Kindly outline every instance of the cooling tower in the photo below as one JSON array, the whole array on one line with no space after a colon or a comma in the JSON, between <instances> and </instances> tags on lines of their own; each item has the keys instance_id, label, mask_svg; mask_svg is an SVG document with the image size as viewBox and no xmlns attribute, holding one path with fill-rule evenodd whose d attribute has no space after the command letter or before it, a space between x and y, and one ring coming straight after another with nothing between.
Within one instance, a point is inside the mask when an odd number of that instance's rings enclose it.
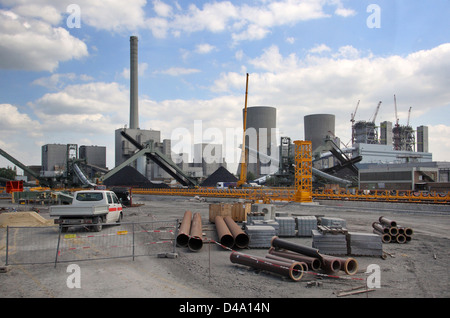
<instances>
[{"instance_id":1,"label":"cooling tower","mask_svg":"<svg viewBox=\"0 0 450 318\"><path fill-rule=\"evenodd\" d=\"M312 151L314 152L320 146L325 146L324 150L331 148L325 144L324 140L327 135L333 138L335 131L335 115L329 114L313 114L311 115L304 116L304 137L306 141L311 141L312 145Z\"/></svg>"},{"instance_id":2,"label":"cooling tower","mask_svg":"<svg viewBox=\"0 0 450 318\"><path fill-rule=\"evenodd\" d=\"M247 108L247 133L246 146L249 147L249 156L247 160L247 171L253 173L255 177L268 174L271 172L271 162L267 157L277 157L278 155L276 144L276 108L267 106L255 106ZM258 151L259 155L256 155L256 151Z\"/></svg>"},{"instance_id":3,"label":"cooling tower","mask_svg":"<svg viewBox=\"0 0 450 318\"><path fill-rule=\"evenodd\" d=\"M131 36L130 39L130 125L129 129L139 129L138 99L138 36Z\"/></svg>"}]
</instances>

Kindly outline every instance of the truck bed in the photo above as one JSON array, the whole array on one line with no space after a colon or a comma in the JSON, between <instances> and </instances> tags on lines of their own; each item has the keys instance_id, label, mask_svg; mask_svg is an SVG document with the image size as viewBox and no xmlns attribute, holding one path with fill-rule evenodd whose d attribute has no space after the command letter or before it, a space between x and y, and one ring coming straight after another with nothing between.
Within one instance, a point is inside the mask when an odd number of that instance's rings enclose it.
<instances>
[{"instance_id":1,"label":"truck bed","mask_svg":"<svg viewBox=\"0 0 450 318\"><path fill-rule=\"evenodd\" d=\"M50 206L50 217L68 217L87 216L91 216L107 214L109 211L109 205L105 205L85 206L87 207L79 206L73 206L70 205L66 206Z\"/></svg>"}]
</instances>

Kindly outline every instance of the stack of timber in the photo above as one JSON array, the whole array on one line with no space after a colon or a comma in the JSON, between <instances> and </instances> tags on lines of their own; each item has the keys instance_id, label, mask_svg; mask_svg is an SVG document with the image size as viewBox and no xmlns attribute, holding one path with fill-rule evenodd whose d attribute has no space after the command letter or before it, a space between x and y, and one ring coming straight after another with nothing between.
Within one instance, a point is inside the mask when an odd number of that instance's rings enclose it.
<instances>
[{"instance_id":1,"label":"stack of timber","mask_svg":"<svg viewBox=\"0 0 450 318\"><path fill-rule=\"evenodd\" d=\"M214 224L215 220L215 217L218 216L226 217L227 216L231 217L235 222L242 222L247 220L247 215L251 210L251 203L233 202L235 203L214 203L209 205L209 221Z\"/></svg>"}]
</instances>

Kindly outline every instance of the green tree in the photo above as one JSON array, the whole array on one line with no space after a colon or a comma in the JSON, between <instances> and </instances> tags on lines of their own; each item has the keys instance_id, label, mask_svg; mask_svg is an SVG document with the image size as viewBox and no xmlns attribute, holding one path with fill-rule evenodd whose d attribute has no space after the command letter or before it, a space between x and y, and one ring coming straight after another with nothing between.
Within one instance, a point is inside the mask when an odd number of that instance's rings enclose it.
<instances>
[{"instance_id":1,"label":"green tree","mask_svg":"<svg viewBox=\"0 0 450 318\"><path fill-rule=\"evenodd\" d=\"M14 180L16 176L16 171L9 167L5 168L0 168L0 177L5 178L10 180Z\"/></svg>"}]
</instances>

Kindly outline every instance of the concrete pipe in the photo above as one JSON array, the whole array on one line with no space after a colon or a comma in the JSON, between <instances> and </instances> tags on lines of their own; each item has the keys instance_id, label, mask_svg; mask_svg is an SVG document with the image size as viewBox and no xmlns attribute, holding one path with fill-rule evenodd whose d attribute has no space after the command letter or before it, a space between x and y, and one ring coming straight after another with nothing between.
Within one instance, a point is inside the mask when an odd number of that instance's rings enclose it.
<instances>
[{"instance_id":1,"label":"concrete pipe","mask_svg":"<svg viewBox=\"0 0 450 318\"><path fill-rule=\"evenodd\" d=\"M230 259L232 263L235 263L248 266L259 269L278 274L291 279L294 281L298 281L302 278L303 274L303 267L301 263L295 262L282 262L277 260L258 257L249 255L245 255L238 252L232 252L230 255Z\"/></svg>"},{"instance_id":2,"label":"concrete pipe","mask_svg":"<svg viewBox=\"0 0 450 318\"><path fill-rule=\"evenodd\" d=\"M348 275L353 275L357 273L358 267L358 263L354 258L348 257L350 258L336 258L339 260L340 264L340 269L346 273Z\"/></svg>"},{"instance_id":3,"label":"concrete pipe","mask_svg":"<svg viewBox=\"0 0 450 318\"><path fill-rule=\"evenodd\" d=\"M215 223L216 229L218 236L219 242L226 247L230 248L233 247L234 243L234 239L224 220L222 216L216 216L215 219Z\"/></svg>"},{"instance_id":4,"label":"concrete pipe","mask_svg":"<svg viewBox=\"0 0 450 318\"><path fill-rule=\"evenodd\" d=\"M271 241L271 246L275 248L285 249L291 251L299 253L308 256L321 259L321 256L318 249L310 248L302 245L296 244L286 240L280 238L276 236L274 236Z\"/></svg>"},{"instance_id":5,"label":"concrete pipe","mask_svg":"<svg viewBox=\"0 0 450 318\"><path fill-rule=\"evenodd\" d=\"M383 216L382 215L379 219L379 222L382 224L384 224L390 227L396 227L397 225L396 221L394 221Z\"/></svg>"},{"instance_id":6,"label":"concrete pipe","mask_svg":"<svg viewBox=\"0 0 450 318\"><path fill-rule=\"evenodd\" d=\"M306 263L309 269L316 271L320 270L321 262L319 258L316 258L307 256L292 252L283 250L276 250L275 248L271 247L269 250L269 254L279 256L284 258Z\"/></svg>"},{"instance_id":7,"label":"concrete pipe","mask_svg":"<svg viewBox=\"0 0 450 318\"><path fill-rule=\"evenodd\" d=\"M190 232L190 236L188 242L188 246L191 251L197 251L201 249L203 245L202 232L202 227L201 214L197 212L193 214L193 217Z\"/></svg>"},{"instance_id":8,"label":"concrete pipe","mask_svg":"<svg viewBox=\"0 0 450 318\"><path fill-rule=\"evenodd\" d=\"M179 231L176 240L178 246L184 247L188 246L189 235L191 226L192 216L192 212L190 211L186 211L184 215L183 219L179 228Z\"/></svg>"},{"instance_id":9,"label":"concrete pipe","mask_svg":"<svg viewBox=\"0 0 450 318\"><path fill-rule=\"evenodd\" d=\"M396 238L396 242L400 244L406 243L406 237L403 235L398 235L394 238Z\"/></svg>"},{"instance_id":10,"label":"concrete pipe","mask_svg":"<svg viewBox=\"0 0 450 318\"><path fill-rule=\"evenodd\" d=\"M391 236L395 236L399 234L398 228L396 227L390 227L389 229L389 233Z\"/></svg>"},{"instance_id":11,"label":"concrete pipe","mask_svg":"<svg viewBox=\"0 0 450 318\"><path fill-rule=\"evenodd\" d=\"M375 234L380 235L383 243L390 243L391 241L391 235L388 233L380 233L378 230L374 229L373 232Z\"/></svg>"},{"instance_id":12,"label":"concrete pipe","mask_svg":"<svg viewBox=\"0 0 450 318\"><path fill-rule=\"evenodd\" d=\"M385 227L381 224L377 222L373 222L372 225L373 228L377 230L381 233L389 233L389 228Z\"/></svg>"},{"instance_id":13,"label":"concrete pipe","mask_svg":"<svg viewBox=\"0 0 450 318\"><path fill-rule=\"evenodd\" d=\"M404 235L408 237L408 236L412 236L413 234L413 229L411 228L404 228Z\"/></svg>"},{"instance_id":14,"label":"concrete pipe","mask_svg":"<svg viewBox=\"0 0 450 318\"><path fill-rule=\"evenodd\" d=\"M234 241L235 245L239 248L244 248L248 247L249 242L249 238L247 234L240 228L230 216L226 216L225 215L224 220L234 239Z\"/></svg>"},{"instance_id":15,"label":"concrete pipe","mask_svg":"<svg viewBox=\"0 0 450 318\"><path fill-rule=\"evenodd\" d=\"M329 274L334 274L338 272L341 268L341 263L338 258L327 255L321 255L322 265L323 266L321 266L324 271Z\"/></svg>"}]
</instances>

